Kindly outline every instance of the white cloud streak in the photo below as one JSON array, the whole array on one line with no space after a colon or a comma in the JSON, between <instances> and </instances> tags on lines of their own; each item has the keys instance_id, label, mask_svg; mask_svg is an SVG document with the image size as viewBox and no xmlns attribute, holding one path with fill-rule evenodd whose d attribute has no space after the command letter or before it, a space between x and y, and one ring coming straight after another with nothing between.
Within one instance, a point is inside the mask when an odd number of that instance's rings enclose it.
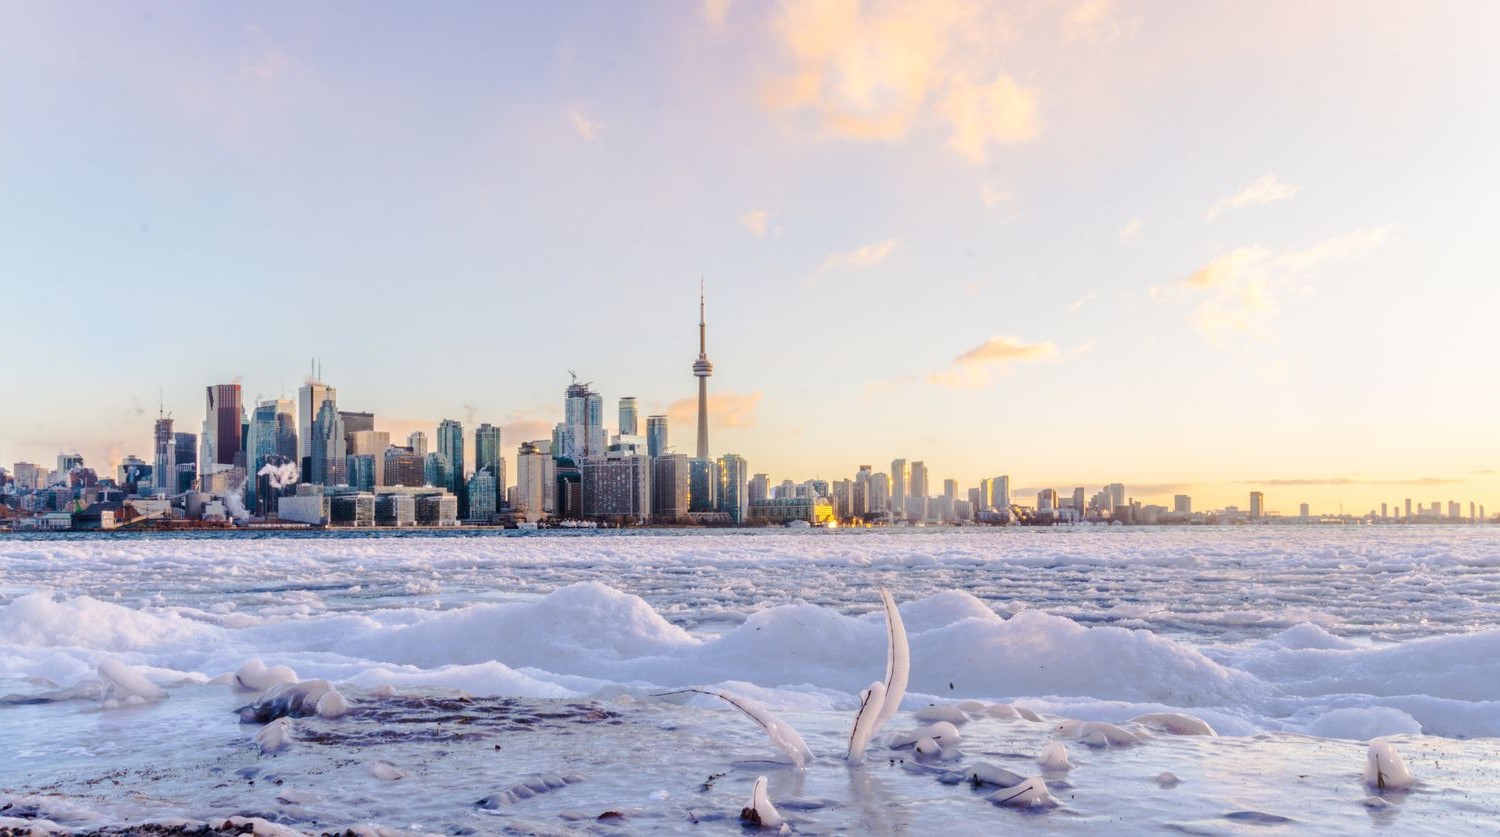
<instances>
[{"instance_id":1,"label":"white cloud streak","mask_svg":"<svg viewBox=\"0 0 1500 837\"><path fill-rule=\"evenodd\" d=\"M1274 174L1266 174L1234 195L1221 200L1214 204L1205 215L1205 222L1211 222L1228 210L1258 205L1265 205L1289 199L1295 196L1300 190L1300 186L1279 180Z\"/></svg>"}]
</instances>

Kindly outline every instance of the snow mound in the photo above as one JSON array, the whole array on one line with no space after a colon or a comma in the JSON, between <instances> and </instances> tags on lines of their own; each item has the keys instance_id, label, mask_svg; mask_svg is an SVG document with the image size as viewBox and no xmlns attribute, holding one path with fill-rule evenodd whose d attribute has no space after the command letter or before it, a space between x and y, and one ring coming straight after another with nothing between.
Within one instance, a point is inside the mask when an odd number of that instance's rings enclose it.
<instances>
[{"instance_id":1,"label":"snow mound","mask_svg":"<svg viewBox=\"0 0 1500 837\"><path fill-rule=\"evenodd\" d=\"M216 632L214 628L187 620L174 613L156 615L97 600L86 596L59 599L50 594L38 592L22 596L0 609L0 635L8 644L20 646L85 648L103 651L119 652L149 649L158 650L164 645L206 644Z\"/></svg>"}]
</instances>

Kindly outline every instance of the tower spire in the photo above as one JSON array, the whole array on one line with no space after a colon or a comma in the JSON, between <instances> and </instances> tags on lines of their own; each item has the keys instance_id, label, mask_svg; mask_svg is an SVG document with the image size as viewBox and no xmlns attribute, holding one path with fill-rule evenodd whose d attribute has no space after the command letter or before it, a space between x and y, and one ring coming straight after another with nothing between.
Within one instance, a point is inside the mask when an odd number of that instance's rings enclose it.
<instances>
[{"instance_id":1,"label":"tower spire","mask_svg":"<svg viewBox=\"0 0 1500 837\"><path fill-rule=\"evenodd\" d=\"M694 376L698 378L697 452L697 459L705 460L709 457L707 406L707 378L712 375L713 367L706 354L706 334L705 301L702 278L700 278L700 353L693 367Z\"/></svg>"},{"instance_id":2,"label":"tower spire","mask_svg":"<svg viewBox=\"0 0 1500 837\"><path fill-rule=\"evenodd\" d=\"M706 333L705 312L704 289L703 279L700 276L700 357L706 357Z\"/></svg>"}]
</instances>

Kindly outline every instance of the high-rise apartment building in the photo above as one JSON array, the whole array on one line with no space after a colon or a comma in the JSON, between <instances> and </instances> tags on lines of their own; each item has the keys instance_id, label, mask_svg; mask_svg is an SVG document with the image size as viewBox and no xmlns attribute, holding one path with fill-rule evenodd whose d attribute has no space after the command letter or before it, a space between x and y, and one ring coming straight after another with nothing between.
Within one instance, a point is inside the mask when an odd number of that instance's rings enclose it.
<instances>
[{"instance_id":1,"label":"high-rise apartment building","mask_svg":"<svg viewBox=\"0 0 1500 837\"><path fill-rule=\"evenodd\" d=\"M522 515L529 522L538 522L550 513L546 500L546 484L548 477L546 463L552 459L549 453L544 453L542 443L526 442L518 447L514 508L515 513Z\"/></svg>"},{"instance_id":2,"label":"high-rise apartment building","mask_svg":"<svg viewBox=\"0 0 1500 837\"><path fill-rule=\"evenodd\" d=\"M554 435L554 448L556 455L577 462L590 457L603 455L607 447L607 432L603 420L603 400L601 395L592 391L588 383L579 383L575 377L565 391L564 420L559 433Z\"/></svg>"},{"instance_id":3,"label":"high-rise apartment building","mask_svg":"<svg viewBox=\"0 0 1500 837\"><path fill-rule=\"evenodd\" d=\"M442 486L446 488L458 498L459 517L467 519L469 512L467 501L467 476L462 423L456 420L444 419L437 428L436 437L437 452L445 456L450 469L447 478L447 484Z\"/></svg>"},{"instance_id":4,"label":"high-rise apartment building","mask_svg":"<svg viewBox=\"0 0 1500 837\"><path fill-rule=\"evenodd\" d=\"M654 415L647 418L647 451L649 456L656 457L666 455L668 451L668 420L666 415Z\"/></svg>"},{"instance_id":5,"label":"high-rise apartment building","mask_svg":"<svg viewBox=\"0 0 1500 837\"><path fill-rule=\"evenodd\" d=\"M502 450L502 438L501 429L488 423L483 423L475 430L475 473L486 471L493 477L496 510L503 506L504 490L507 478L506 465ZM478 515L471 510L471 517L478 519ZM471 504L473 499L471 492Z\"/></svg>"},{"instance_id":6,"label":"high-rise apartment building","mask_svg":"<svg viewBox=\"0 0 1500 837\"><path fill-rule=\"evenodd\" d=\"M1263 492L1256 491L1250 493L1249 499L1250 511L1250 517L1253 519L1258 519L1264 516L1263 502L1264 498Z\"/></svg>"},{"instance_id":7,"label":"high-rise apartment building","mask_svg":"<svg viewBox=\"0 0 1500 837\"><path fill-rule=\"evenodd\" d=\"M909 472L906 459L892 459L891 466L891 507L896 517L903 517L906 504L906 499L909 493Z\"/></svg>"},{"instance_id":8,"label":"high-rise apartment building","mask_svg":"<svg viewBox=\"0 0 1500 837\"><path fill-rule=\"evenodd\" d=\"M924 500L930 495L928 470L922 461L911 462L908 480L908 496L921 498Z\"/></svg>"},{"instance_id":9,"label":"high-rise apartment building","mask_svg":"<svg viewBox=\"0 0 1500 837\"><path fill-rule=\"evenodd\" d=\"M651 461L649 456L621 450L610 450L602 456L585 459L580 465L582 514L586 518L612 519L621 522L643 522L649 519L651 503Z\"/></svg>"},{"instance_id":10,"label":"high-rise apartment building","mask_svg":"<svg viewBox=\"0 0 1500 837\"><path fill-rule=\"evenodd\" d=\"M749 498L748 486L749 478L747 461L737 454L726 454L718 460L718 469L720 480L718 503L718 510L727 514L736 525L743 524L748 514Z\"/></svg>"},{"instance_id":11,"label":"high-rise apartment building","mask_svg":"<svg viewBox=\"0 0 1500 837\"><path fill-rule=\"evenodd\" d=\"M749 502L753 503L769 499L771 495L771 489L769 475L764 473L754 474L748 484Z\"/></svg>"},{"instance_id":12,"label":"high-rise apartment building","mask_svg":"<svg viewBox=\"0 0 1500 837\"><path fill-rule=\"evenodd\" d=\"M652 517L655 522L669 524L685 520L689 509L690 481L690 458L685 454L673 454L665 453L653 459L652 494Z\"/></svg>"},{"instance_id":13,"label":"high-rise apartment building","mask_svg":"<svg viewBox=\"0 0 1500 837\"><path fill-rule=\"evenodd\" d=\"M1174 513L1181 515L1190 515L1192 503L1189 495L1182 494L1174 495Z\"/></svg>"},{"instance_id":14,"label":"high-rise apartment building","mask_svg":"<svg viewBox=\"0 0 1500 837\"><path fill-rule=\"evenodd\" d=\"M1125 488L1123 484L1119 483L1112 483L1105 487L1110 496L1111 510L1116 507L1126 506Z\"/></svg>"},{"instance_id":15,"label":"high-rise apartment building","mask_svg":"<svg viewBox=\"0 0 1500 837\"><path fill-rule=\"evenodd\" d=\"M477 469L467 482L467 491L470 511L467 519L479 523L489 523L498 510L498 496L496 479L489 467L487 466Z\"/></svg>"},{"instance_id":16,"label":"high-rise apartment building","mask_svg":"<svg viewBox=\"0 0 1500 837\"><path fill-rule=\"evenodd\" d=\"M1012 504L1010 494L1010 481L1008 475L1001 475L991 479L992 503L996 509L1008 512Z\"/></svg>"}]
</instances>

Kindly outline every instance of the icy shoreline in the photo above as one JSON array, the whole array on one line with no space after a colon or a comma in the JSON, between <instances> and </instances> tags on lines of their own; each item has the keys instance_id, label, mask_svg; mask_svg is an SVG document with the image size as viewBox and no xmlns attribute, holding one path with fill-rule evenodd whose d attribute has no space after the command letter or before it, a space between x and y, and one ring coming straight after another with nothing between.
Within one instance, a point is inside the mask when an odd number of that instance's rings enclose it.
<instances>
[{"instance_id":1,"label":"icy shoreline","mask_svg":"<svg viewBox=\"0 0 1500 837\"><path fill-rule=\"evenodd\" d=\"M1060 739L1078 766L1050 791L1062 804L1025 825L1035 831L1091 830L1121 814L1144 826L1236 831L1255 818L1223 820L1232 805L1330 831L1397 817L1404 830L1500 821L1500 786L1491 767L1500 733L1499 537L1478 530L1201 537L1192 532L1120 536L1117 530L1060 537L967 532L934 536L714 535L609 538L0 540L0 696L0 732L14 748L0 763L0 805L53 805L68 831L112 828L173 816L196 820L258 814L306 832L377 822L404 830L563 831L598 826L593 817L619 806L631 827L683 832L743 807L756 771L768 774L771 800L797 831L854 830L884 809L859 789L959 831L1006 816L937 781L930 766L887 746L929 704L968 709L960 766L981 760L1038 771L1036 756ZM254 656L327 681L350 699L347 718L293 720L291 746L266 755L232 711L248 701L220 681ZM890 587L911 640L911 682L900 712L872 746L867 768L849 768L831 757L848 734L861 690L883 675L886 634L877 588ZM756 726L713 703L655 697L663 690L698 685L741 693L794 722L819 756L805 772L763 763L776 755ZM1222 733L1203 742L1154 730L1140 746L1094 748L1058 733L1065 720L1122 725L1149 713L1191 713ZM1382 735L1407 752L1420 785L1374 804L1360 783L1365 741ZM50 702L42 698L99 678L105 663L118 696L163 688L167 697L109 710L89 693ZM578 773L584 781L489 810L474 803L534 776ZM283 802L240 786L244 769L271 773L317 797ZM446 723L478 732L473 740L392 736L390 729L436 731ZM974 705L1017 704L1048 723L975 714ZM1292 785L1265 797L1262 777L1290 770ZM733 793L695 789L720 772ZM539 718L525 731L498 722L518 714ZM108 783L116 771L140 805ZM1183 779L1168 790L1153 780L1164 772Z\"/></svg>"}]
</instances>

